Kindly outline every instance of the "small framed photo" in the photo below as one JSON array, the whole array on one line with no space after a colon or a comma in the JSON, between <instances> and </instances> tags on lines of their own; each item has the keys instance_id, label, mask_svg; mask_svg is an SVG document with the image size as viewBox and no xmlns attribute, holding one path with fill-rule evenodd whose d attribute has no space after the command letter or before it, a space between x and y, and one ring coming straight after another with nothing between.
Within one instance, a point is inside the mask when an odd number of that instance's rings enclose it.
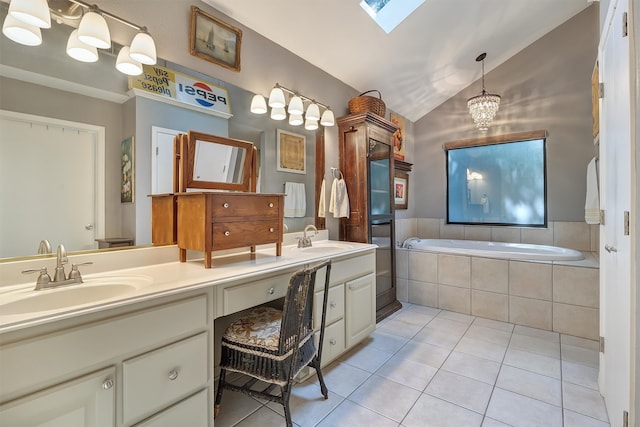
<instances>
[{"instance_id":1,"label":"small framed photo","mask_svg":"<svg viewBox=\"0 0 640 427\"><path fill-rule=\"evenodd\" d=\"M134 155L135 151L134 142L134 137L132 136L125 139L121 142L121 203L131 203L134 201L135 179L135 166Z\"/></svg>"},{"instance_id":2,"label":"small framed photo","mask_svg":"<svg viewBox=\"0 0 640 427\"><path fill-rule=\"evenodd\" d=\"M306 136L293 133L279 129L277 129L277 171L289 172L301 174L306 174Z\"/></svg>"},{"instance_id":3,"label":"small framed photo","mask_svg":"<svg viewBox=\"0 0 640 427\"><path fill-rule=\"evenodd\" d=\"M239 72L240 68L242 30L230 25L202 10L195 6L191 6L190 54L221 66L231 70Z\"/></svg>"},{"instance_id":4,"label":"small framed photo","mask_svg":"<svg viewBox=\"0 0 640 427\"><path fill-rule=\"evenodd\" d=\"M395 171L394 182L394 193L395 209L407 209L408 203L408 186L409 182L407 173L400 171Z\"/></svg>"}]
</instances>

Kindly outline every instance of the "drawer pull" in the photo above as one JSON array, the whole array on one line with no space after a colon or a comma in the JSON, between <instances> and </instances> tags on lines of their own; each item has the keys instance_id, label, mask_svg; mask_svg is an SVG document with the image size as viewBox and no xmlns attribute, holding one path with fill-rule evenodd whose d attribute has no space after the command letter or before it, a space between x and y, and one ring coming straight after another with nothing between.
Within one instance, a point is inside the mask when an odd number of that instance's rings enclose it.
<instances>
[{"instance_id":1,"label":"drawer pull","mask_svg":"<svg viewBox=\"0 0 640 427\"><path fill-rule=\"evenodd\" d=\"M230 236L230 232L228 230L224 232L225 237L226 236Z\"/></svg>"},{"instance_id":2,"label":"drawer pull","mask_svg":"<svg viewBox=\"0 0 640 427\"><path fill-rule=\"evenodd\" d=\"M329 340L330 345L336 345L337 343L338 342L334 339L330 339L330 342Z\"/></svg>"},{"instance_id":3,"label":"drawer pull","mask_svg":"<svg viewBox=\"0 0 640 427\"><path fill-rule=\"evenodd\" d=\"M223 208L228 208L229 206L230 205L226 202L224 203L223 204Z\"/></svg>"},{"instance_id":4,"label":"drawer pull","mask_svg":"<svg viewBox=\"0 0 640 427\"><path fill-rule=\"evenodd\" d=\"M274 231L275 231L273 227L270 227L269 230L272 234Z\"/></svg>"},{"instance_id":5,"label":"drawer pull","mask_svg":"<svg viewBox=\"0 0 640 427\"><path fill-rule=\"evenodd\" d=\"M273 208L274 206L273 202L270 202L268 206L270 207L268 208Z\"/></svg>"},{"instance_id":6,"label":"drawer pull","mask_svg":"<svg viewBox=\"0 0 640 427\"><path fill-rule=\"evenodd\" d=\"M335 301L331 301L329 305L330 305L331 308L336 308L336 304L337 305Z\"/></svg>"},{"instance_id":7,"label":"drawer pull","mask_svg":"<svg viewBox=\"0 0 640 427\"><path fill-rule=\"evenodd\" d=\"M168 375L169 380L173 381L177 379L179 375L177 370L174 369L170 371Z\"/></svg>"},{"instance_id":8,"label":"drawer pull","mask_svg":"<svg viewBox=\"0 0 640 427\"><path fill-rule=\"evenodd\" d=\"M274 287L272 287L267 290L268 294L273 295L275 291Z\"/></svg>"},{"instance_id":9,"label":"drawer pull","mask_svg":"<svg viewBox=\"0 0 640 427\"><path fill-rule=\"evenodd\" d=\"M107 390L111 389L114 385L114 380L111 378L106 378L102 384L102 388L105 390Z\"/></svg>"}]
</instances>

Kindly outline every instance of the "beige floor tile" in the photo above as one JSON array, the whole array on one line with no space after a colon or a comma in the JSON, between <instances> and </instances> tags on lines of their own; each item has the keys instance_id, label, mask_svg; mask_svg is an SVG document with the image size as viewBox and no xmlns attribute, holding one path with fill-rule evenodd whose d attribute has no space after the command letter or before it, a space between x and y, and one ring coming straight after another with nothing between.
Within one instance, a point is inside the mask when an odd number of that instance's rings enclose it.
<instances>
[{"instance_id":1,"label":"beige floor tile","mask_svg":"<svg viewBox=\"0 0 640 427\"><path fill-rule=\"evenodd\" d=\"M562 409L553 405L531 398L498 388L495 388L487 409L486 416L512 426L533 426L556 427L562 427L563 423Z\"/></svg>"},{"instance_id":2,"label":"beige floor tile","mask_svg":"<svg viewBox=\"0 0 640 427\"><path fill-rule=\"evenodd\" d=\"M513 332L515 325L510 323L477 317L473 323L475 325L487 327L507 332Z\"/></svg>"},{"instance_id":3,"label":"beige floor tile","mask_svg":"<svg viewBox=\"0 0 640 427\"><path fill-rule=\"evenodd\" d=\"M543 355L536 353L525 351L511 347L508 348L503 364L523 369L550 377L557 379L561 379L561 368L560 359Z\"/></svg>"},{"instance_id":4,"label":"beige floor tile","mask_svg":"<svg viewBox=\"0 0 640 427\"><path fill-rule=\"evenodd\" d=\"M411 304L407 307L407 311L415 311L420 312L427 315L431 315L433 317L437 316L440 312L441 310L437 308L431 306L427 306L416 304Z\"/></svg>"},{"instance_id":5,"label":"beige floor tile","mask_svg":"<svg viewBox=\"0 0 640 427\"><path fill-rule=\"evenodd\" d=\"M540 354L551 357L560 358L560 346L559 342L554 342L529 336L519 335L514 333L508 347Z\"/></svg>"},{"instance_id":6,"label":"beige floor tile","mask_svg":"<svg viewBox=\"0 0 640 427\"><path fill-rule=\"evenodd\" d=\"M349 400L359 405L369 409L395 421L400 422L404 418L421 394L419 391L390 380L374 375L349 396Z\"/></svg>"},{"instance_id":7,"label":"beige floor tile","mask_svg":"<svg viewBox=\"0 0 640 427\"><path fill-rule=\"evenodd\" d=\"M560 407L562 406L562 390L560 380L549 377L529 371L506 365L502 365L496 384L497 387L539 400Z\"/></svg>"},{"instance_id":8,"label":"beige floor tile","mask_svg":"<svg viewBox=\"0 0 640 427\"><path fill-rule=\"evenodd\" d=\"M357 346L354 349L342 356L339 360L350 365L366 371L372 373L381 367L393 354L386 352L371 347Z\"/></svg>"},{"instance_id":9,"label":"beige floor tile","mask_svg":"<svg viewBox=\"0 0 640 427\"><path fill-rule=\"evenodd\" d=\"M393 319L418 326L423 327L435 317L435 315L426 314L416 310L403 310Z\"/></svg>"},{"instance_id":10,"label":"beige floor tile","mask_svg":"<svg viewBox=\"0 0 640 427\"><path fill-rule=\"evenodd\" d=\"M430 344L411 341L396 353L397 359L400 362L407 360L438 368L444 363L450 352L448 349Z\"/></svg>"},{"instance_id":11,"label":"beige floor tile","mask_svg":"<svg viewBox=\"0 0 640 427\"><path fill-rule=\"evenodd\" d=\"M284 416L274 411L268 407L264 406L234 426L241 427L254 427L259 425L261 427L280 427L285 424L285 420ZM217 417L215 420L215 426L219 427L219 421Z\"/></svg>"},{"instance_id":12,"label":"beige floor tile","mask_svg":"<svg viewBox=\"0 0 640 427\"><path fill-rule=\"evenodd\" d=\"M348 400L345 400L337 407L325 418L318 424L318 427L342 427L346 426L355 427L398 427L398 422L392 420Z\"/></svg>"},{"instance_id":13,"label":"beige floor tile","mask_svg":"<svg viewBox=\"0 0 640 427\"><path fill-rule=\"evenodd\" d=\"M513 427L509 425L493 419L486 417L485 417L482 424L482 427Z\"/></svg>"},{"instance_id":14,"label":"beige floor tile","mask_svg":"<svg viewBox=\"0 0 640 427\"><path fill-rule=\"evenodd\" d=\"M494 385L500 369L500 363L467 354L454 351L449 356L443 365L442 369L480 381L489 384Z\"/></svg>"},{"instance_id":15,"label":"beige floor tile","mask_svg":"<svg viewBox=\"0 0 640 427\"><path fill-rule=\"evenodd\" d=\"M555 342L559 342L560 338L560 333L550 331L533 328L521 325L516 325L513 331L514 334L523 335L545 340Z\"/></svg>"},{"instance_id":16,"label":"beige floor tile","mask_svg":"<svg viewBox=\"0 0 640 427\"><path fill-rule=\"evenodd\" d=\"M392 354L396 353L400 348L406 344L409 340L408 338L385 332L382 330L378 329L371 334L363 343L368 347L372 347Z\"/></svg>"},{"instance_id":17,"label":"beige floor tile","mask_svg":"<svg viewBox=\"0 0 640 427\"><path fill-rule=\"evenodd\" d=\"M461 375L450 372L444 370L440 370L426 388L425 393L481 414L484 414L490 398L493 386Z\"/></svg>"},{"instance_id":18,"label":"beige floor tile","mask_svg":"<svg viewBox=\"0 0 640 427\"><path fill-rule=\"evenodd\" d=\"M474 324L472 324L469 328L465 334L465 336L472 338L497 344L502 345L506 347L509 343L512 334L510 332L506 332Z\"/></svg>"},{"instance_id":19,"label":"beige floor tile","mask_svg":"<svg viewBox=\"0 0 640 427\"><path fill-rule=\"evenodd\" d=\"M403 356L394 356L377 371L376 375L389 379L422 392L432 379L438 370L437 368L410 360L403 359Z\"/></svg>"},{"instance_id":20,"label":"beige floor tile","mask_svg":"<svg viewBox=\"0 0 640 427\"><path fill-rule=\"evenodd\" d=\"M465 332L453 332L441 329L443 328L433 327L428 325L412 338L413 341L427 343L452 350L457 344Z\"/></svg>"},{"instance_id":21,"label":"beige floor tile","mask_svg":"<svg viewBox=\"0 0 640 427\"><path fill-rule=\"evenodd\" d=\"M428 327L437 328L437 329L445 331L445 332L457 334L457 333L464 334L469 327L469 323L458 321L439 315L426 325ZM446 312L450 315L452 314L451 312ZM457 315L458 313L452 313Z\"/></svg>"},{"instance_id":22,"label":"beige floor tile","mask_svg":"<svg viewBox=\"0 0 640 427\"><path fill-rule=\"evenodd\" d=\"M608 416L604 401L599 391L565 382L563 384L563 396L564 408L608 423Z\"/></svg>"},{"instance_id":23,"label":"beige floor tile","mask_svg":"<svg viewBox=\"0 0 640 427\"><path fill-rule=\"evenodd\" d=\"M463 337L455 348L455 350L463 353L498 362L502 362L507 347L500 345L467 337Z\"/></svg>"},{"instance_id":24,"label":"beige floor tile","mask_svg":"<svg viewBox=\"0 0 640 427\"><path fill-rule=\"evenodd\" d=\"M395 318L390 320L383 325L376 329L382 332L394 334L407 338L411 338L424 326L403 322Z\"/></svg>"},{"instance_id":25,"label":"beige floor tile","mask_svg":"<svg viewBox=\"0 0 640 427\"><path fill-rule=\"evenodd\" d=\"M608 427L611 425L607 422L604 422L569 410L564 409L564 427Z\"/></svg>"},{"instance_id":26,"label":"beige floor tile","mask_svg":"<svg viewBox=\"0 0 640 427\"><path fill-rule=\"evenodd\" d=\"M346 363L333 363L322 369L326 385L330 392L336 393L341 396L347 397L361 385L371 374L371 373L358 368Z\"/></svg>"},{"instance_id":27,"label":"beige floor tile","mask_svg":"<svg viewBox=\"0 0 640 427\"><path fill-rule=\"evenodd\" d=\"M475 316L467 315L460 313L446 310L442 310L438 315L439 318L443 318L463 323L470 324L475 320Z\"/></svg>"},{"instance_id":28,"label":"beige floor tile","mask_svg":"<svg viewBox=\"0 0 640 427\"><path fill-rule=\"evenodd\" d=\"M242 393L225 390L223 393L220 407L220 411L218 415L215 419L215 423L216 427L228 427L233 426L260 408L262 404L256 400Z\"/></svg>"},{"instance_id":29,"label":"beige floor tile","mask_svg":"<svg viewBox=\"0 0 640 427\"><path fill-rule=\"evenodd\" d=\"M410 427L477 427L481 425L482 419L482 415L424 393L420 397L402 423L403 426Z\"/></svg>"},{"instance_id":30,"label":"beige floor tile","mask_svg":"<svg viewBox=\"0 0 640 427\"><path fill-rule=\"evenodd\" d=\"M562 362L562 381L569 382L578 385L596 390L599 390L598 379L598 368L571 362L564 360Z\"/></svg>"}]
</instances>

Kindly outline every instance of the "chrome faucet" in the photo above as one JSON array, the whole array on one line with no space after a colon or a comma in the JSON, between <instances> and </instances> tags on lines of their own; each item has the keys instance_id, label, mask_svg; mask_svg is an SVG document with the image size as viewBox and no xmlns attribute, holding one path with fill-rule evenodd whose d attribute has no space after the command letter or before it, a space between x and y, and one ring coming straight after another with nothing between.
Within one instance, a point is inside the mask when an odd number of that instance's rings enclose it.
<instances>
[{"instance_id":1,"label":"chrome faucet","mask_svg":"<svg viewBox=\"0 0 640 427\"><path fill-rule=\"evenodd\" d=\"M312 236L307 237L307 231L311 228L314 232L313 236L317 235L318 234L318 230L317 229L314 225L310 224L305 227L305 228L303 232L303 236L302 238L298 238L298 248L304 248L312 246L311 238Z\"/></svg>"},{"instance_id":2,"label":"chrome faucet","mask_svg":"<svg viewBox=\"0 0 640 427\"><path fill-rule=\"evenodd\" d=\"M47 272L47 268L43 267L39 269L30 269L21 271L24 274L28 274L38 272L40 273L37 279L35 290L39 290L78 283L83 283L83 281L78 266L92 264L92 262L88 262L77 264L72 264L72 268L67 278L64 268L64 264L68 263L68 259L66 249L61 243L57 248L56 255L56 266L53 281Z\"/></svg>"},{"instance_id":3,"label":"chrome faucet","mask_svg":"<svg viewBox=\"0 0 640 427\"><path fill-rule=\"evenodd\" d=\"M51 246L49 241L46 239L44 239L40 241L37 254L51 254L52 252Z\"/></svg>"}]
</instances>

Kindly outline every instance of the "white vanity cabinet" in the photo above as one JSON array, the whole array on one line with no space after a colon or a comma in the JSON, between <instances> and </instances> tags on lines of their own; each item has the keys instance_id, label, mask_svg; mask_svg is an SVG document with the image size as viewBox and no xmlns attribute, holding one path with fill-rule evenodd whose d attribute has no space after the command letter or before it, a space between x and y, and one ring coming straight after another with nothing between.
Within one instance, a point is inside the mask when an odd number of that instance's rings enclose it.
<instances>
[{"instance_id":1,"label":"white vanity cabinet","mask_svg":"<svg viewBox=\"0 0 640 427\"><path fill-rule=\"evenodd\" d=\"M28 329L27 337L17 334L17 340L13 340L11 334L2 337L0 348L0 426L130 426L143 421L150 425L170 425L161 420L170 419L182 406L197 413L197 418L205 422L184 424L192 426L207 426L210 415L207 390L212 384L211 368L213 311L210 291L203 291L198 295L174 297L172 302L153 304L149 302L131 305L125 310L121 309L92 316L80 316L73 322L65 321L59 330L52 324ZM168 414L161 413L166 407ZM201 398L203 390L206 400Z\"/></svg>"}]
</instances>

